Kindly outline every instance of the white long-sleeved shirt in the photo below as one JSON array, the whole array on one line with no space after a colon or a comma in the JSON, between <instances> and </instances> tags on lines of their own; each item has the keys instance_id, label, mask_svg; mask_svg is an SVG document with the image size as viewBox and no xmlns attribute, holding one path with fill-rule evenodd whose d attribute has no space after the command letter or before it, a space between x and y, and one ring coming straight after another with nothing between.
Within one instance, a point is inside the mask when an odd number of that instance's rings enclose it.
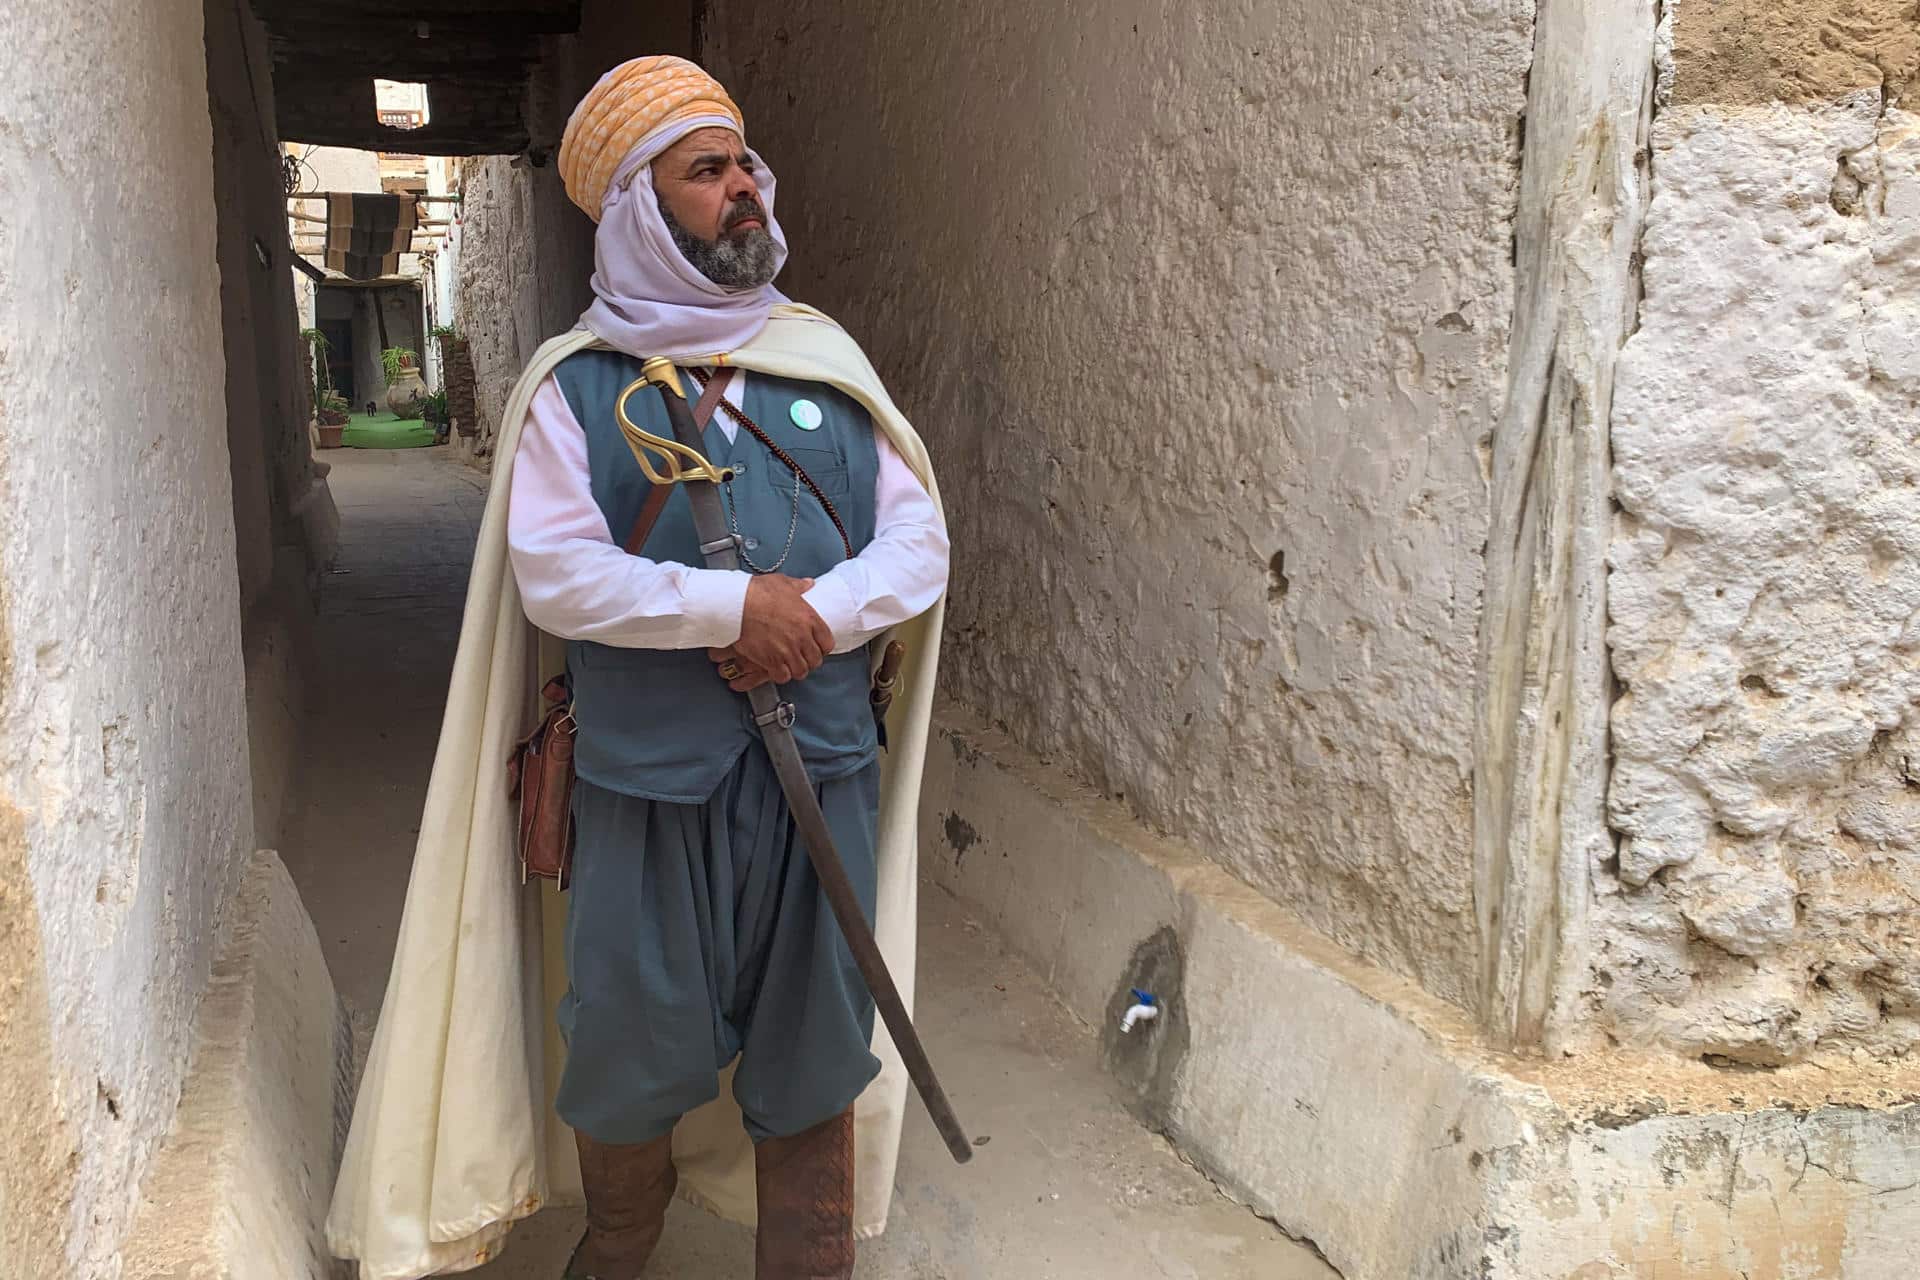
<instances>
[{"instance_id":1,"label":"white long-sleeved shirt","mask_svg":"<svg viewBox=\"0 0 1920 1280\"><path fill-rule=\"evenodd\" d=\"M591 491L585 435L551 376L536 389L514 458L508 518L508 550L525 611L535 626L560 637L630 648L714 648L732 645L739 637L749 573L700 568L628 554L614 538ZM857 555L818 577L803 597L833 631L835 653L847 652L931 607L945 590L948 574L949 537L930 495L883 434L876 431L878 464L875 536ZM725 397L737 407L742 406L747 373L737 369ZM723 411L717 421L731 441L738 428Z\"/></svg>"}]
</instances>

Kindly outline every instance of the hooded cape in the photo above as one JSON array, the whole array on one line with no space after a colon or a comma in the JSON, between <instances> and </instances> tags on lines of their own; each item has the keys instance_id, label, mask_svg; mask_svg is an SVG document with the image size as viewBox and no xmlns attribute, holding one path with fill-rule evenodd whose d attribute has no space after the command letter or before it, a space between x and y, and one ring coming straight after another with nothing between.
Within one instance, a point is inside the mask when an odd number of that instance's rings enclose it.
<instances>
[{"instance_id":1,"label":"hooded cape","mask_svg":"<svg viewBox=\"0 0 1920 1280\"><path fill-rule=\"evenodd\" d=\"M475 1268L498 1254L513 1223L549 1205L580 1202L580 1179L572 1138L550 1105L562 1055L553 1010L566 986L561 944L566 901L548 882L522 885L505 771L510 749L536 722L539 688L565 662L562 642L534 631L522 610L507 551L507 506L518 436L535 389L565 356L607 344L577 329L540 347L507 403L474 558L458 647L388 987L359 1092L327 1223L328 1244L337 1255L358 1261L361 1280L398 1280ZM917 811L945 601L892 633L909 651L889 717L879 820L876 935L905 1001L914 1000ZM890 398L860 347L836 323L810 308L782 304L750 343L684 364L729 364L764 374L829 383L861 403L940 505L926 447ZM684 1118L673 1137L682 1195L725 1217L750 1225L754 1216L754 1158L725 1079L716 1100ZM883 1069L856 1105L856 1232L870 1238L885 1227L909 1082L884 1025L876 1022L873 1049Z\"/></svg>"}]
</instances>

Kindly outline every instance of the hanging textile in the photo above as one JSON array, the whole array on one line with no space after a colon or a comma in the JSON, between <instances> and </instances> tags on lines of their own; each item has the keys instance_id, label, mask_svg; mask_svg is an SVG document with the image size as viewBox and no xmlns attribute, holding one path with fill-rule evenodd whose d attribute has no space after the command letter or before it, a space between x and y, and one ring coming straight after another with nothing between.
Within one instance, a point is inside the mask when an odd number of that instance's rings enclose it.
<instances>
[{"instance_id":1,"label":"hanging textile","mask_svg":"<svg viewBox=\"0 0 1920 1280\"><path fill-rule=\"evenodd\" d=\"M327 196L327 216L325 266L359 282L398 274L401 255L411 251L413 234L419 223L418 207L412 194L332 193Z\"/></svg>"}]
</instances>

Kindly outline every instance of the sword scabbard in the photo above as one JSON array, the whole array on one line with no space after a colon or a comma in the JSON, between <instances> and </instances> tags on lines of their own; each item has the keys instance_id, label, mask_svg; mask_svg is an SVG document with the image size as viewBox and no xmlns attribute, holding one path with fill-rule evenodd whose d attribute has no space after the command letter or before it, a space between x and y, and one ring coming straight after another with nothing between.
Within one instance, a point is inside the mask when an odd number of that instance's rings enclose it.
<instances>
[{"instance_id":1,"label":"sword scabbard","mask_svg":"<svg viewBox=\"0 0 1920 1280\"><path fill-rule=\"evenodd\" d=\"M865 911L838 852L792 731L793 708L776 687L767 683L745 694L820 886L910 1078L955 1162L966 1164L973 1156L971 1145L943 1089L867 921ZM658 445L676 471L674 480L722 478L703 452L701 436L672 362L657 358L644 362L642 378L627 388L620 403L642 384L658 388L676 439L669 442L631 426L622 407L619 411L622 428L650 479L654 478L635 433ZM708 568L739 570L738 548L727 528L719 484L695 484L687 489L696 530ZM882 656L881 670L888 673L888 697L906 650L894 642Z\"/></svg>"}]
</instances>

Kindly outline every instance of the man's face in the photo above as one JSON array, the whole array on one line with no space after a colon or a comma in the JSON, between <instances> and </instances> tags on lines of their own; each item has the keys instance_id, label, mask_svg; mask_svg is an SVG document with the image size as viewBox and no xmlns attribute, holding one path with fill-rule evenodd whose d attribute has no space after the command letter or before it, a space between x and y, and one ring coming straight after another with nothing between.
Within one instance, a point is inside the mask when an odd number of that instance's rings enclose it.
<instances>
[{"instance_id":1,"label":"man's face","mask_svg":"<svg viewBox=\"0 0 1920 1280\"><path fill-rule=\"evenodd\" d=\"M760 205L754 175L754 162L741 139L730 130L712 126L691 133L653 161L653 182L663 206L681 226L706 241L717 241L725 234L740 234L752 228L766 229L766 216Z\"/></svg>"},{"instance_id":2,"label":"man's face","mask_svg":"<svg viewBox=\"0 0 1920 1280\"><path fill-rule=\"evenodd\" d=\"M769 230L769 217L760 200L754 174L755 163L741 139L730 130L711 126L688 135L652 162L653 183L661 210L678 246L693 265L718 284L734 288L751 288L769 283L776 272L776 248Z\"/></svg>"}]
</instances>

